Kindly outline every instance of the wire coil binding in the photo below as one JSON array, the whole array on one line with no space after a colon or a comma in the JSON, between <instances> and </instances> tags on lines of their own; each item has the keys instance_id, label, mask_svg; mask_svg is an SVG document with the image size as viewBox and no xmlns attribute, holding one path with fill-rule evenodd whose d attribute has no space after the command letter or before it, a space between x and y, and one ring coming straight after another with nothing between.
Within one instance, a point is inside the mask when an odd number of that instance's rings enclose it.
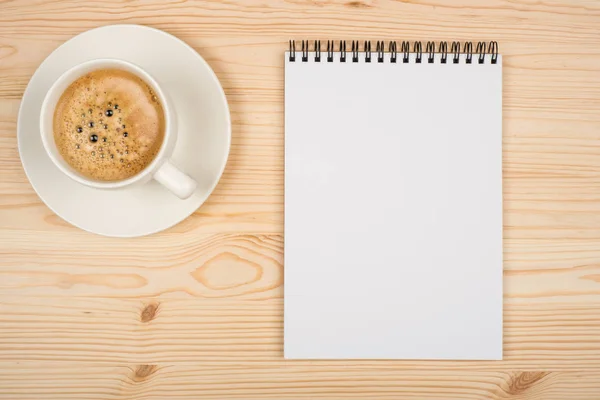
<instances>
[{"instance_id":1,"label":"wire coil binding","mask_svg":"<svg viewBox=\"0 0 600 400\"><path fill-rule=\"evenodd\" d=\"M456 64L463 62L467 64L473 63L473 55L475 54L478 64L490 63L495 65L498 61L498 44L495 40L488 43L482 41L478 42L473 53L473 42L463 42L461 51L461 42L453 41L450 47L450 52L452 59L451 63ZM375 41L376 63L386 62L386 54L389 54L389 62L398 63L398 47L402 56L401 63L413 62L422 64L423 50L422 42L416 40L411 47L410 41L402 41L399 46L396 41L389 41L387 53L385 49L385 41ZM340 40L337 48L334 40L328 40L326 46L326 57L321 57L321 40L314 40L311 50L309 40L301 40L300 45L300 62L332 62L336 61L347 62L347 41ZM432 63L439 62L446 65L448 58L448 42L442 41L437 44L433 41L428 41L425 47L426 63ZM351 53L350 62L355 63L361 62L372 63L372 48L371 41L365 41L361 49L359 40L352 40L349 46ZM296 62L296 41L290 39L288 58L289 62ZM333 59L337 54L340 59Z\"/></svg>"}]
</instances>

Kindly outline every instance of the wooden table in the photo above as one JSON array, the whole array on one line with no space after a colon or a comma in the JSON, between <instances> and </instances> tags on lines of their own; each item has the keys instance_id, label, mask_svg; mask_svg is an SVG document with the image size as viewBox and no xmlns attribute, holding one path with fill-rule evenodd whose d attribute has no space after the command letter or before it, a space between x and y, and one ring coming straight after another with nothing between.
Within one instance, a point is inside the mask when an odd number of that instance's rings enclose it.
<instances>
[{"instance_id":1,"label":"wooden table","mask_svg":"<svg viewBox=\"0 0 600 400\"><path fill-rule=\"evenodd\" d=\"M156 1L5 1L0 1L0 397L4 399L351 399L600 399L600 2L589 0L463 0L461 4L439 0L389 1L302 0ZM282 359L283 247L283 54L290 39L450 40L498 40L504 59L504 158L505 242L504 362L395 361L286 361ZM33 72L46 56L65 40L87 29L113 23L145 24L165 30L188 42L208 61L222 82L231 107L234 140L226 172L212 197L192 216L167 232L137 239L107 239L73 228L51 212L36 196L23 171L17 151L16 120L21 97Z\"/></svg>"}]
</instances>

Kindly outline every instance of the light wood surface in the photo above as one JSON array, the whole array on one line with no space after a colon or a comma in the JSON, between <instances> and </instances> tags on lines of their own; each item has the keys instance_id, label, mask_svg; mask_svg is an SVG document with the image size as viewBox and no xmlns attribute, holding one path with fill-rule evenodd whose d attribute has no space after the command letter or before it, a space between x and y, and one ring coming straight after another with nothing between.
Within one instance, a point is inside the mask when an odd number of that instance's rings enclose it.
<instances>
[{"instance_id":1,"label":"light wood surface","mask_svg":"<svg viewBox=\"0 0 600 400\"><path fill-rule=\"evenodd\" d=\"M351 399L600 399L600 2L593 0L465 0L458 2L435 0L391 1L300 0L160 1L0 1L0 397L8 399ZM498 40L504 59L504 201L505 300L504 362L396 361L286 361L282 359L283 247L283 56L288 39L435 40ZM139 239L110 239L82 232L61 220L41 202L26 179L17 151L16 122L20 99L31 76L43 59L62 42L85 30L111 23L137 23L164 29L188 42L207 60L221 80L230 103L233 126L233 147L225 175L213 195L192 217L166 232Z\"/></svg>"}]
</instances>

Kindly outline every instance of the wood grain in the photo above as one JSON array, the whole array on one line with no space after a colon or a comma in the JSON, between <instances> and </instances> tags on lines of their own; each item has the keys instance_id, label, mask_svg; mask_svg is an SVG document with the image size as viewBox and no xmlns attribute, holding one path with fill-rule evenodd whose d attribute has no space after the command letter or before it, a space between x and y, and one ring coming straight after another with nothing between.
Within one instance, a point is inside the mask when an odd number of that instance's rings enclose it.
<instances>
[{"instance_id":1,"label":"wood grain","mask_svg":"<svg viewBox=\"0 0 600 400\"><path fill-rule=\"evenodd\" d=\"M0 0L0 397L8 399L195 399L404 398L427 399L600 399L600 2L593 0L472 0L352 1L348 0L110 1ZM282 360L283 295L283 54L289 39L437 40L498 40L504 59L504 325L504 362L400 361L286 361ZM224 176L211 198L188 219L166 232L139 239L113 239L94 236L70 226L51 212L36 196L21 167L16 142L16 120L21 97L34 70L62 42L87 29L113 23L133 23L153 26L177 35L198 50L220 78L230 104L233 127L232 152Z\"/></svg>"},{"instance_id":2,"label":"wood grain","mask_svg":"<svg viewBox=\"0 0 600 400\"><path fill-rule=\"evenodd\" d=\"M461 372L439 371L433 375L428 371L397 371L387 368L372 367L367 370L350 366L325 367L306 365L281 366L246 363L225 366L204 365L195 367L172 365L97 366L78 368L65 364L17 364L3 363L0 372L0 380L6 382L4 389L15 400L44 398L51 399L165 399L287 399L412 399L539 399L548 400L579 399L584 400L597 399L600 379L597 374L581 372L503 371L470 372L467 380Z\"/></svg>"}]
</instances>

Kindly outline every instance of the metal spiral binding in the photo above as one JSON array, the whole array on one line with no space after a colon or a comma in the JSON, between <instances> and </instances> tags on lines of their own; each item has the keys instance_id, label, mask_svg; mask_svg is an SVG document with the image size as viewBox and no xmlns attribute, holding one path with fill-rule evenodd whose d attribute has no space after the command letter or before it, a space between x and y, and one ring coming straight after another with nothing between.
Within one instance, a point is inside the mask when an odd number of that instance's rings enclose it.
<instances>
[{"instance_id":1,"label":"metal spiral binding","mask_svg":"<svg viewBox=\"0 0 600 400\"><path fill-rule=\"evenodd\" d=\"M319 40L315 40L314 44L315 58L315 62L320 62L321 58L321 41Z\"/></svg>"},{"instance_id":2,"label":"metal spiral binding","mask_svg":"<svg viewBox=\"0 0 600 400\"><path fill-rule=\"evenodd\" d=\"M308 60L308 52L309 54L308 45L308 41L303 40L301 44L302 52L302 62L307 62Z\"/></svg>"},{"instance_id":3,"label":"metal spiral binding","mask_svg":"<svg viewBox=\"0 0 600 400\"><path fill-rule=\"evenodd\" d=\"M496 64L497 63L498 55L498 43L495 41L491 41L489 44L489 51L491 55L491 62L492 64Z\"/></svg>"},{"instance_id":4,"label":"metal spiral binding","mask_svg":"<svg viewBox=\"0 0 600 400\"><path fill-rule=\"evenodd\" d=\"M382 41L377 41L376 49L377 53L377 61L378 63L382 63L384 60L384 50L385 52L384 46L384 42Z\"/></svg>"},{"instance_id":5,"label":"metal spiral binding","mask_svg":"<svg viewBox=\"0 0 600 400\"><path fill-rule=\"evenodd\" d=\"M415 62L417 63L421 63L422 59L422 49L421 42L419 41L417 41L414 43L413 52L416 53L416 57Z\"/></svg>"},{"instance_id":6,"label":"metal spiral binding","mask_svg":"<svg viewBox=\"0 0 600 400\"><path fill-rule=\"evenodd\" d=\"M467 54L466 55L466 62L467 64L471 64L472 60L472 43L470 42L465 42L463 48L463 53Z\"/></svg>"},{"instance_id":7,"label":"metal spiral binding","mask_svg":"<svg viewBox=\"0 0 600 400\"><path fill-rule=\"evenodd\" d=\"M473 42L464 42L461 49L461 43L457 41L452 41L450 49L453 64L459 64L463 58L466 64L471 64L473 60L473 54L476 54L478 64L485 64L487 58L491 64L496 64L498 60L498 44L495 40L488 43L482 41L477 43L476 48L473 53ZM410 55L414 53L414 62L422 63L422 42L414 41L411 52L411 44L407 41L402 41L399 47L396 41L390 41L388 45L388 51L391 63L396 63L398 58L398 46L402 55L402 64L411 62ZM432 41L427 41L425 51L428 63L436 63L436 54L440 54L439 63L447 64L448 50L448 43L442 40L436 48L436 43ZM370 63L372 59L372 48L371 41L365 41L361 51L359 41L355 40L351 42L351 62L356 63L360 61L359 57L360 53L364 53L364 62ZM314 55L314 62L333 62L336 51L335 41L327 40L327 57L321 58L321 40L314 40L312 51ZM300 44L301 55L300 62L308 62L311 53L309 40L302 40ZM385 63L385 41L377 41L375 47L377 58L377 63ZM347 52L347 41L340 40L337 49L339 56L339 62L346 62ZM289 62L296 62L296 44L295 40L289 40Z\"/></svg>"},{"instance_id":8,"label":"metal spiral binding","mask_svg":"<svg viewBox=\"0 0 600 400\"><path fill-rule=\"evenodd\" d=\"M410 45L408 41L403 41L401 45L401 50L403 54L403 63L409 63Z\"/></svg>"},{"instance_id":9,"label":"metal spiral binding","mask_svg":"<svg viewBox=\"0 0 600 400\"><path fill-rule=\"evenodd\" d=\"M352 62L358 62L359 45L358 41L352 41Z\"/></svg>"},{"instance_id":10,"label":"metal spiral binding","mask_svg":"<svg viewBox=\"0 0 600 400\"><path fill-rule=\"evenodd\" d=\"M454 41L452 44L451 49L452 54L453 52L453 63L455 64L459 62L460 52L460 42Z\"/></svg>"},{"instance_id":11,"label":"metal spiral binding","mask_svg":"<svg viewBox=\"0 0 600 400\"><path fill-rule=\"evenodd\" d=\"M477 52L479 54L478 61L479 64L483 64L485 60L485 56L486 46L485 42L478 42L476 50L476 54Z\"/></svg>"},{"instance_id":12,"label":"metal spiral binding","mask_svg":"<svg viewBox=\"0 0 600 400\"><path fill-rule=\"evenodd\" d=\"M390 62L391 61L392 63L396 63L397 57L397 46L395 41L393 41L389 43Z\"/></svg>"},{"instance_id":13,"label":"metal spiral binding","mask_svg":"<svg viewBox=\"0 0 600 400\"><path fill-rule=\"evenodd\" d=\"M435 52L435 42L429 41L428 40L426 47L426 52L429 53L428 56L428 63L432 63L434 62Z\"/></svg>"},{"instance_id":14,"label":"metal spiral binding","mask_svg":"<svg viewBox=\"0 0 600 400\"><path fill-rule=\"evenodd\" d=\"M440 60L442 64L446 64L447 60L447 51L448 45L447 47L447 42L443 41L441 41L439 47L439 53L441 53L441 58Z\"/></svg>"},{"instance_id":15,"label":"metal spiral binding","mask_svg":"<svg viewBox=\"0 0 600 400\"><path fill-rule=\"evenodd\" d=\"M295 41L290 40L289 43L290 47L289 54L289 60L290 62L294 62L295 60L295 51L296 53L295 46Z\"/></svg>"},{"instance_id":16,"label":"metal spiral binding","mask_svg":"<svg viewBox=\"0 0 600 400\"><path fill-rule=\"evenodd\" d=\"M334 42L332 41L327 41L327 62L333 62L334 46Z\"/></svg>"},{"instance_id":17,"label":"metal spiral binding","mask_svg":"<svg viewBox=\"0 0 600 400\"><path fill-rule=\"evenodd\" d=\"M340 48L339 46L340 52L340 62L345 62L346 60L346 42L344 41L340 41Z\"/></svg>"}]
</instances>

